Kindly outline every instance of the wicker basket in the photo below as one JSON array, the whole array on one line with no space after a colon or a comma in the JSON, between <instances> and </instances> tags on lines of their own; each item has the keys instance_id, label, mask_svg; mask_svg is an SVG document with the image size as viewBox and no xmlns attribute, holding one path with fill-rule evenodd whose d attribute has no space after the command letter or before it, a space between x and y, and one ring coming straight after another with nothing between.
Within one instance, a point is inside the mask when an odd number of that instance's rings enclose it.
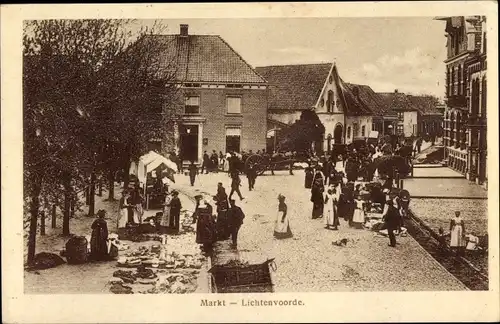
<instances>
[{"instance_id":1,"label":"wicker basket","mask_svg":"<svg viewBox=\"0 0 500 324\"><path fill-rule=\"evenodd\" d=\"M82 236L77 236L68 240L66 244L66 258L68 264L79 264L86 263L88 258L88 242L86 238Z\"/></svg>"}]
</instances>

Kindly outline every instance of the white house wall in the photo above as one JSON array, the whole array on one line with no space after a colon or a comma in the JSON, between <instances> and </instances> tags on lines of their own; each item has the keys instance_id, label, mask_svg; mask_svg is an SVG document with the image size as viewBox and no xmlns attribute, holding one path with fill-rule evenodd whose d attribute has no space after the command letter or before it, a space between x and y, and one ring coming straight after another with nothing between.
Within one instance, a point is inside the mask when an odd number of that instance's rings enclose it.
<instances>
[{"instance_id":1,"label":"white house wall","mask_svg":"<svg viewBox=\"0 0 500 324\"><path fill-rule=\"evenodd\" d=\"M407 137L414 135L416 136L418 133L418 112L414 111L405 111L403 115L403 128L404 136Z\"/></svg>"},{"instance_id":2,"label":"white house wall","mask_svg":"<svg viewBox=\"0 0 500 324\"><path fill-rule=\"evenodd\" d=\"M355 138L354 129L354 124L358 123L359 129L358 133L356 137L362 137L362 129L363 125L365 128L365 132L364 137L368 137L372 128L372 116L349 116L347 117L346 118L346 131L348 131L350 126L350 134L346 134L346 142L344 143L348 144L352 143L354 136Z\"/></svg>"},{"instance_id":3,"label":"white house wall","mask_svg":"<svg viewBox=\"0 0 500 324\"><path fill-rule=\"evenodd\" d=\"M337 91L338 88L335 79L332 74L333 69L331 69L323 87L322 92L315 106L315 111L318 113L327 113L328 111L327 107L328 97L328 92L331 91L333 92L333 103L334 101L333 113L341 113L344 111L343 108L339 94Z\"/></svg>"}]
</instances>

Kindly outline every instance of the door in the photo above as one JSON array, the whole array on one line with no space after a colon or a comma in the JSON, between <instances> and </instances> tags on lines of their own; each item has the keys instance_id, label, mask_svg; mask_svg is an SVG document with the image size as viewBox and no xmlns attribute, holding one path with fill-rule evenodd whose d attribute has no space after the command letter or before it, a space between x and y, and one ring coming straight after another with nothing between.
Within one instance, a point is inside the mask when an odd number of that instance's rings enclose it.
<instances>
[{"instance_id":1,"label":"door","mask_svg":"<svg viewBox=\"0 0 500 324\"><path fill-rule=\"evenodd\" d=\"M334 132L334 144L342 144L342 138L343 132L342 125L339 124L335 127Z\"/></svg>"},{"instance_id":2,"label":"door","mask_svg":"<svg viewBox=\"0 0 500 324\"><path fill-rule=\"evenodd\" d=\"M198 148L199 125L182 125L180 128L180 153L183 161L198 161L198 154L199 146Z\"/></svg>"}]
</instances>

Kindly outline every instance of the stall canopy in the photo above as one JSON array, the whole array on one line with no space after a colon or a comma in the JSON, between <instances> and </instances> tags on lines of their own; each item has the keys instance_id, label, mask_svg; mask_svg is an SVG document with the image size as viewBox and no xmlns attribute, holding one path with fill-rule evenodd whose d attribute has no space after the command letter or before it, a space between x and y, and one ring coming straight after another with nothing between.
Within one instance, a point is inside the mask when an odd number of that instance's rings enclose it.
<instances>
[{"instance_id":1,"label":"stall canopy","mask_svg":"<svg viewBox=\"0 0 500 324\"><path fill-rule=\"evenodd\" d=\"M138 164L132 163L131 165L130 174L134 174L137 175L139 182L144 183L146 182L147 174L151 172L163 164L167 168L167 172L170 174L176 173L178 171L177 166L174 162L167 158L151 150L150 152L140 157ZM137 166L135 170L132 169L133 166Z\"/></svg>"}]
</instances>

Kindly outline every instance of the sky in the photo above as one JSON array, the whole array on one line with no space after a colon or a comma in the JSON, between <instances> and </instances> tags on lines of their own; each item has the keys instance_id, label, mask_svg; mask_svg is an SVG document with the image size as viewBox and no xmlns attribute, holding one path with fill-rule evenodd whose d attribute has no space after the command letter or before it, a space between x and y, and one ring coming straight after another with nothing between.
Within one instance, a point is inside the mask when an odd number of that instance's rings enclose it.
<instances>
[{"instance_id":1,"label":"sky","mask_svg":"<svg viewBox=\"0 0 500 324\"><path fill-rule=\"evenodd\" d=\"M341 77L347 82L368 85L377 92L392 92L396 89L401 92L416 94L431 94L443 98L444 91L445 66L443 62L446 56L445 22L428 17L399 17L395 18L278 18L256 19L175 19L160 20L165 27L161 34L179 34L179 24L189 24L189 34L200 34L219 35L224 39L253 67L272 65L303 64L335 62ZM152 25L152 20L137 20L134 24L133 30Z\"/></svg>"}]
</instances>

